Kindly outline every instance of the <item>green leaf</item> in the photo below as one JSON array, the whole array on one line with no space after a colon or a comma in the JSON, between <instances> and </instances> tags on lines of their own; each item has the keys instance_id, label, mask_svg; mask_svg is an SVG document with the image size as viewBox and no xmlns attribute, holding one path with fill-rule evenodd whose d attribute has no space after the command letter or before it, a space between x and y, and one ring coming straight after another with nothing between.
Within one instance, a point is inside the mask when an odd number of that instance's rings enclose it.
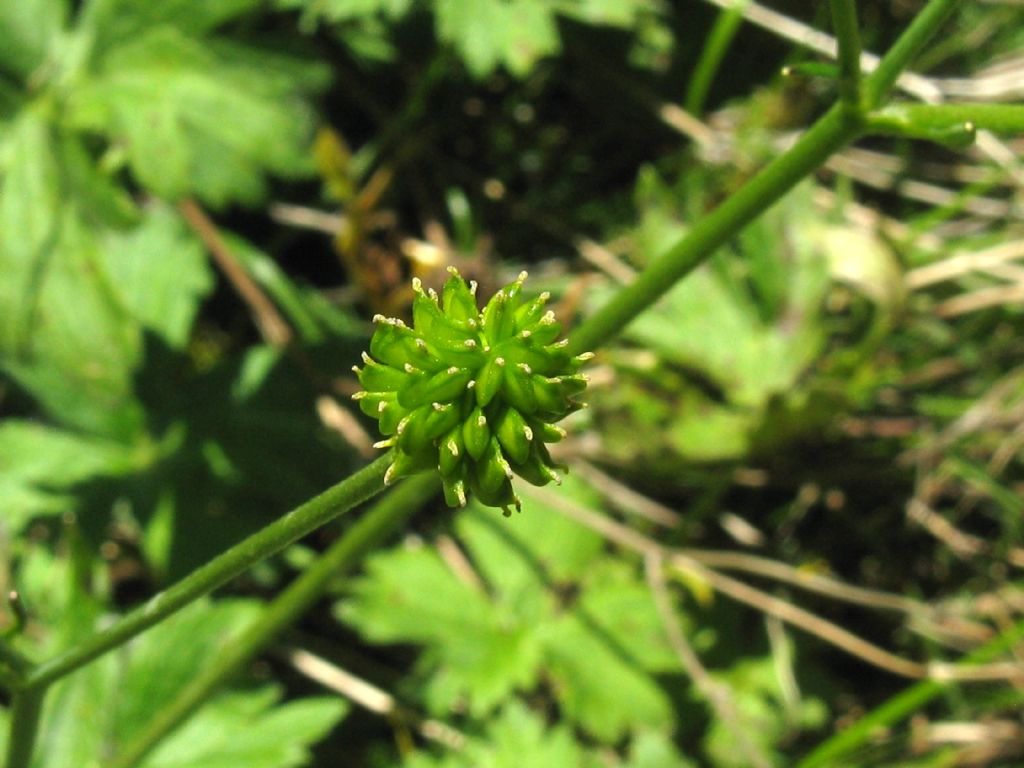
<instances>
[{"instance_id":1,"label":"green leaf","mask_svg":"<svg viewBox=\"0 0 1024 768\"><path fill-rule=\"evenodd\" d=\"M842 245L814 215L807 186L800 187L736 237L731 248L724 249L673 288L626 330L626 337L656 353L657 362L637 368L626 366L615 389L596 392L593 405L608 439L604 443L617 460L643 464L647 472L658 470L671 473L678 458L702 462L726 461L770 451L822 426L827 404L843 400L844 391L812 373L827 352L828 332L836 324L826 321L826 301L832 279L873 284L863 291L879 300L879 311L888 312L899 291L888 291L875 280L877 251L844 247L844 262L855 262L863 269L837 268L833 245ZM644 216L636 234L639 250L649 259L663 252L685 232L678 209L683 184L669 187L651 170L640 173L636 195ZM682 180L695 189L707 182L702 175L690 174ZM632 439L639 432L651 435L645 442Z\"/></svg>"},{"instance_id":2,"label":"green leaf","mask_svg":"<svg viewBox=\"0 0 1024 768\"><path fill-rule=\"evenodd\" d=\"M330 22L346 21L381 15L393 18L401 18L412 8L412 0L274 0L280 8L291 9L302 8L309 17L321 17Z\"/></svg>"},{"instance_id":3,"label":"green leaf","mask_svg":"<svg viewBox=\"0 0 1024 768\"><path fill-rule=\"evenodd\" d=\"M205 600L195 603L113 653L102 657L55 686L49 695L41 727L46 738L39 741L35 768L101 765L132 741L198 671L215 662L218 652L260 613L255 602L229 601L214 604ZM290 768L308 764L308 746L322 738L346 712L346 704L336 699L303 699L279 705L280 692L272 687L226 693L207 703L157 746L141 765L148 768Z\"/></svg>"},{"instance_id":4,"label":"green leaf","mask_svg":"<svg viewBox=\"0 0 1024 768\"><path fill-rule=\"evenodd\" d=\"M530 627L508 611L490 603L482 593L457 578L436 553L430 549L397 550L374 557L369 563L367 576L354 584L352 597L342 604L338 612L342 619L357 627L366 638L375 642L419 642L428 646L422 664L435 672L428 694L435 709L443 711L464 696L468 696L470 712L483 715L519 687L529 687L535 679L540 650Z\"/></svg>"},{"instance_id":5,"label":"green leaf","mask_svg":"<svg viewBox=\"0 0 1024 768\"><path fill-rule=\"evenodd\" d=\"M159 506L174 506L173 540L168 567L170 578L181 577L272 520L280 511L298 505L357 467L350 448L329 434L311 406L307 362L327 376L340 376L353 352L335 345L320 349L307 348L303 364L269 347L251 346L224 356L197 341L186 354L172 350L158 337L151 334L146 337L146 361L134 377L138 399L146 406L148 431L159 438L167 459L155 467L156 472L124 489L111 484L106 489L110 504L130 494L132 507L143 525ZM97 505L97 515L106 513ZM197 370L196 353L202 368Z\"/></svg>"},{"instance_id":6,"label":"green leaf","mask_svg":"<svg viewBox=\"0 0 1024 768\"><path fill-rule=\"evenodd\" d=\"M103 581L91 577L100 576L81 560L72 558L80 554L58 556L42 546L23 546L14 575L20 596L31 616L36 630L30 637L20 636L13 639L14 643L21 642L23 652L45 658L64 651L94 632L104 612L99 596L103 591ZM68 542L78 544L72 537Z\"/></svg>"},{"instance_id":7,"label":"green leaf","mask_svg":"<svg viewBox=\"0 0 1024 768\"><path fill-rule=\"evenodd\" d=\"M695 763L683 757L665 734L657 731L644 731L637 736L630 746L628 762L624 763L622 768L697 768Z\"/></svg>"},{"instance_id":8,"label":"green leaf","mask_svg":"<svg viewBox=\"0 0 1024 768\"><path fill-rule=\"evenodd\" d=\"M58 238L48 247L47 257L34 264L21 294L7 293L0 295L0 315L22 319L14 334L9 334L0 347L0 368L33 395L53 418L86 431L128 439L137 436L142 426L142 415L132 395L131 375L141 355L141 341L138 328L118 302L102 266L101 255L89 231L70 208L61 210ZM0 259L12 266L10 274L15 278L31 269L8 252L0 250Z\"/></svg>"},{"instance_id":9,"label":"green leaf","mask_svg":"<svg viewBox=\"0 0 1024 768\"><path fill-rule=\"evenodd\" d=\"M11 351L23 343L31 320L32 305L23 299L33 291L48 250L56 239L60 208L60 173L55 161L53 138L49 126L34 113L26 112L0 138L0 179L0 273L4 276L0 283L0 315L5 319L0 325L0 350Z\"/></svg>"},{"instance_id":10,"label":"green leaf","mask_svg":"<svg viewBox=\"0 0 1024 768\"><path fill-rule=\"evenodd\" d=\"M651 347L675 362L703 370L728 393L730 400L740 405L761 406L774 394L785 392L821 347L818 326L808 325L797 329L798 333L782 332L762 323L756 307L749 300L735 295L721 278L704 267L673 288L665 303L646 313L628 331L629 337Z\"/></svg>"},{"instance_id":11,"label":"green leaf","mask_svg":"<svg viewBox=\"0 0 1024 768\"><path fill-rule=\"evenodd\" d=\"M555 698L569 717L597 738L613 741L633 729L645 726L668 728L673 724L671 705L650 672L676 671L678 664L668 645L650 592L637 578L633 568L599 560L604 543L600 536L529 498L525 511L505 521L479 506L471 506L457 518L457 530L475 569L484 578L493 598L460 580L433 550L395 551L378 556L339 613L373 642L414 642L425 646L419 667L426 676L431 706L442 711L465 695L467 709L476 716L485 714L505 695L534 685L540 665L553 682ZM580 504L597 506L593 493L581 482L569 482L565 490ZM564 584L579 584L583 591L575 603L559 596Z\"/></svg>"},{"instance_id":12,"label":"green leaf","mask_svg":"<svg viewBox=\"0 0 1024 768\"><path fill-rule=\"evenodd\" d=\"M85 143L80 137L70 134L64 134L59 137L57 144L60 165L67 191L65 196L74 201L83 219L98 231L108 226L120 228L138 223L140 214L130 194L111 174L97 165L85 147Z\"/></svg>"},{"instance_id":13,"label":"green leaf","mask_svg":"<svg viewBox=\"0 0 1024 768\"><path fill-rule=\"evenodd\" d=\"M43 63L50 46L58 32L63 28L68 12L68 0L0 0L0 69L9 71L24 79Z\"/></svg>"},{"instance_id":14,"label":"green leaf","mask_svg":"<svg viewBox=\"0 0 1024 768\"><path fill-rule=\"evenodd\" d=\"M230 21L261 7L264 0L219 0L215 2L196 2L192 0L164 0L155 3L144 0L89 0L83 13L82 27L84 32L95 38L95 47L98 52L102 52L155 27L162 26L171 26L187 34L197 36L210 32Z\"/></svg>"},{"instance_id":15,"label":"green leaf","mask_svg":"<svg viewBox=\"0 0 1024 768\"><path fill-rule=\"evenodd\" d=\"M665 433L671 446L682 456L695 461L727 461L746 454L751 446L752 435L761 419L761 414L753 409L738 408L717 402L700 390L696 388L680 391L675 410L681 416L672 423Z\"/></svg>"},{"instance_id":16,"label":"green leaf","mask_svg":"<svg viewBox=\"0 0 1024 768\"><path fill-rule=\"evenodd\" d=\"M668 643L664 627L649 587L637 579L633 568L622 561L606 559L591 567L583 580L583 590L574 612L613 648L628 649L628 657L645 670L657 672L678 670L678 659Z\"/></svg>"},{"instance_id":17,"label":"green leaf","mask_svg":"<svg viewBox=\"0 0 1024 768\"><path fill-rule=\"evenodd\" d=\"M559 52L560 48L554 9L540 0L479 0L470 4L458 0L436 0L435 7L438 39L453 44L462 57L470 73L477 77L484 77L503 65L515 76L524 76L540 58Z\"/></svg>"},{"instance_id":18,"label":"green leaf","mask_svg":"<svg viewBox=\"0 0 1024 768\"><path fill-rule=\"evenodd\" d=\"M629 29L635 25L639 17L651 12L653 4L646 0L578 0L578 2L566 5L563 11L566 15L591 24L601 24Z\"/></svg>"},{"instance_id":19,"label":"green leaf","mask_svg":"<svg viewBox=\"0 0 1024 768\"><path fill-rule=\"evenodd\" d=\"M77 126L106 132L113 140L123 142L134 173L143 184L169 201L194 193L210 204L220 207L234 201L252 204L260 201L266 192L264 177L268 172L295 177L313 170L308 147L314 116L304 97L306 91L324 85L324 70L275 51L188 36L181 28L166 25L150 27L106 52L98 64L96 77L71 94L70 118Z\"/></svg>"},{"instance_id":20,"label":"green leaf","mask_svg":"<svg viewBox=\"0 0 1024 768\"><path fill-rule=\"evenodd\" d=\"M275 0L278 8L303 10L303 27L312 30L319 19L336 24L333 31L358 57L373 61L392 61L395 48L388 39L389 25L409 15L411 11L433 10L437 39L453 46L472 75L482 79L501 67L517 77L524 78L541 59L562 50L556 18L563 16L589 24L614 26L631 32L637 39L637 45L666 52L671 47L672 33L663 22L660 4L647 0L564 0L558 3L549 3L542 0L477 0L470 2L455 0L433 0L427 3L413 3L408 0Z\"/></svg>"},{"instance_id":21,"label":"green leaf","mask_svg":"<svg viewBox=\"0 0 1024 768\"><path fill-rule=\"evenodd\" d=\"M131 403L129 377L139 354L138 330L118 304L100 259L92 228L86 227L63 185L58 159L77 150L56 136L53 129L32 112L24 112L0 145L0 170L3 174L0 194L0 304L0 368L33 394L54 417L86 430L122 436L136 432L141 416Z\"/></svg>"},{"instance_id":22,"label":"green leaf","mask_svg":"<svg viewBox=\"0 0 1024 768\"><path fill-rule=\"evenodd\" d=\"M670 728L673 724L673 708L667 696L630 653L629 647L610 643L598 632L590 618L575 612L543 628L543 641L548 672L560 704L567 715L592 736L606 742L614 742L630 730L641 727Z\"/></svg>"},{"instance_id":23,"label":"green leaf","mask_svg":"<svg viewBox=\"0 0 1024 768\"><path fill-rule=\"evenodd\" d=\"M499 719L491 723L488 732L488 742L471 744L466 751L467 765L484 766L491 768L517 768L524 765L533 768L563 768L581 765L584 758L583 751L576 743L569 728L563 725L546 731L541 718L517 701L506 706Z\"/></svg>"},{"instance_id":24,"label":"green leaf","mask_svg":"<svg viewBox=\"0 0 1024 768\"><path fill-rule=\"evenodd\" d=\"M537 61L547 56L560 52L561 48L556 19L549 4L543 0L517 0L504 6L506 11L504 47L502 54L505 64L513 75L523 78L530 72Z\"/></svg>"},{"instance_id":25,"label":"green leaf","mask_svg":"<svg viewBox=\"0 0 1024 768\"><path fill-rule=\"evenodd\" d=\"M534 768L693 768L694 763L682 757L665 733L645 730L630 743L627 758L621 761L610 749L585 749L564 722L547 728L542 717L519 700L512 700L488 723L482 734L471 736L462 750L434 758L418 752L400 764L405 768L518 768L527 766Z\"/></svg>"},{"instance_id":26,"label":"green leaf","mask_svg":"<svg viewBox=\"0 0 1024 768\"><path fill-rule=\"evenodd\" d=\"M209 704L170 737L142 763L141 768L294 768L310 764L310 746L323 738L347 712L347 704L336 698L309 698L274 706L280 694L270 687L262 692L224 695Z\"/></svg>"},{"instance_id":27,"label":"green leaf","mask_svg":"<svg viewBox=\"0 0 1024 768\"><path fill-rule=\"evenodd\" d=\"M158 207L150 211L141 226L127 232L108 234L101 252L102 262L121 303L141 325L163 337L171 348L183 349L189 340L193 322L201 301L213 287L214 279L203 247L173 212L166 208Z\"/></svg>"},{"instance_id":28,"label":"green leaf","mask_svg":"<svg viewBox=\"0 0 1024 768\"><path fill-rule=\"evenodd\" d=\"M537 768L581 768L608 764L594 760L575 740L570 729L563 724L547 730L542 719L519 701L515 700L506 705L499 716L489 722L485 735L470 739L463 750L436 760L420 755L403 763L404 768Z\"/></svg>"},{"instance_id":29,"label":"green leaf","mask_svg":"<svg viewBox=\"0 0 1024 768\"><path fill-rule=\"evenodd\" d=\"M346 620L357 625L369 639L379 642L445 639L456 633L483 629L487 623L489 607L480 593L456 578L435 552L427 548L399 549L373 557L367 564L367 576L355 583L352 590L353 598L345 603L340 612Z\"/></svg>"},{"instance_id":30,"label":"green leaf","mask_svg":"<svg viewBox=\"0 0 1024 768\"><path fill-rule=\"evenodd\" d=\"M604 547L603 539L596 533L551 509L541 495L524 486L523 491L527 499L522 513L507 521L496 519L490 511L475 504L457 519L457 530L472 550L476 564L491 585L508 599L523 590L541 588L549 584L574 581L586 573ZM560 497L586 505L593 504L597 496L581 481L570 474L558 492Z\"/></svg>"},{"instance_id":31,"label":"green leaf","mask_svg":"<svg viewBox=\"0 0 1024 768\"><path fill-rule=\"evenodd\" d=\"M133 453L122 444L93 437L79 435L24 421L8 420L0 425L0 505L3 515L0 525L10 532L17 532L31 517L43 514L60 514L74 506L68 493L76 484L100 476L122 476L138 468L144 457Z\"/></svg>"},{"instance_id":32,"label":"green leaf","mask_svg":"<svg viewBox=\"0 0 1024 768\"><path fill-rule=\"evenodd\" d=\"M260 608L254 603L237 601L212 604L204 600L200 601L163 622L144 636L115 652L121 677L112 713L112 736L119 743L125 743L135 733L145 727L152 715L173 700L178 691L194 677L196 671L213 663L219 653L243 627L257 618Z\"/></svg>"},{"instance_id":33,"label":"green leaf","mask_svg":"<svg viewBox=\"0 0 1024 768\"><path fill-rule=\"evenodd\" d=\"M746 408L762 408L771 397L787 392L821 351L825 338L821 324L817 322L828 285L828 266L815 241L799 234L815 222L806 214L814 208L806 201L810 191L804 186L756 222L744 237L740 257L724 253L673 287L664 300L636 320L626 332L628 337L650 347L668 360L703 373L722 389L729 403ZM662 234L670 241L678 235L678 224L661 219L663 212L654 207L642 225L650 248L661 248ZM646 185L658 184L648 175L641 182ZM658 251L647 252L652 259ZM664 189L660 194L675 194Z\"/></svg>"},{"instance_id":34,"label":"green leaf","mask_svg":"<svg viewBox=\"0 0 1024 768\"><path fill-rule=\"evenodd\" d=\"M736 721L728 724L715 717L704 738L704 746L715 765L725 768L740 768L749 764L742 754L736 750L733 733L738 724L748 736L755 747L774 765L785 764L784 756L776 752L777 746L798 737L801 731L821 728L826 722L828 713L823 703L817 698L806 698L794 701L789 699L780 682L775 660L771 657L737 661L726 671L712 674L719 682L727 686L736 705Z\"/></svg>"}]
</instances>

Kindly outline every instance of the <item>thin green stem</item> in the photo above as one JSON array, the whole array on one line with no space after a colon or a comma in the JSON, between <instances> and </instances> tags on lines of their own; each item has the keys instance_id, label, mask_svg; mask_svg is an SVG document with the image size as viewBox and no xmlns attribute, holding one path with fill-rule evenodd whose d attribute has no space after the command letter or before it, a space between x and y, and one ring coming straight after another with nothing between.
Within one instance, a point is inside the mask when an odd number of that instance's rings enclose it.
<instances>
[{"instance_id":1,"label":"thin green stem","mask_svg":"<svg viewBox=\"0 0 1024 768\"><path fill-rule=\"evenodd\" d=\"M684 104L686 111L699 118L704 109L707 94L724 57L743 20L743 9L751 0L737 0L731 7L720 12L706 40L705 44L690 80Z\"/></svg>"},{"instance_id":2,"label":"thin green stem","mask_svg":"<svg viewBox=\"0 0 1024 768\"><path fill-rule=\"evenodd\" d=\"M28 768L31 760L38 729L39 720L46 689L19 690L14 696L11 708L11 720L5 767L10 768Z\"/></svg>"},{"instance_id":3,"label":"thin green stem","mask_svg":"<svg viewBox=\"0 0 1024 768\"><path fill-rule=\"evenodd\" d=\"M572 332L569 349L577 353L597 348L619 332L638 315L653 304L679 280L708 258L711 254L772 205L801 180L820 166L832 154L858 136L862 126L856 115L836 105L817 121L792 148L774 160L717 208L699 220L684 238L645 269L635 281L621 290L606 304Z\"/></svg>"},{"instance_id":4,"label":"thin green stem","mask_svg":"<svg viewBox=\"0 0 1024 768\"><path fill-rule=\"evenodd\" d=\"M909 26L885 55L875 70L865 83L864 94L864 101L867 108L874 108L880 105L888 94L900 75L958 5L962 0L931 0L925 8L917 14Z\"/></svg>"},{"instance_id":5,"label":"thin green stem","mask_svg":"<svg viewBox=\"0 0 1024 768\"><path fill-rule=\"evenodd\" d=\"M419 508L420 502L438 491L437 476L432 474L415 476L396 488L369 510L311 566L265 608L259 619L234 640L210 667L199 673L145 728L110 764L107 768L131 768L139 763L159 742L184 721L223 684L266 647L283 630L289 626L311 607L333 580L353 567L370 550L403 524Z\"/></svg>"},{"instance_id":6,"label":"thin green stem","mask_svg":"<svg viewBox=\"0 0 1024 768\"><path fill-rule=\"evenodd\" d=\"M888 728L923 708L926 704L946 690L952 684L948 681L924 680L912 685L870 712L848 728L838 733L820 745L799 763L797 768L823 768L827 766L856 764L843 758L869 740L881 729ZM1011 629L972 652L959 661L957 666L968 666L992 661L1024 638L1024 622L1020 622Z\"/></svg>"},{"instance_id":7,"label":"thin green stem","mask_svg":"<svg viewBox=\"0 0 1024 768\"><path fill-rule=\"evenodd\" d=\"M1024 105L1014 104L947 103L939 105L919 104L895 104L881 108L869 116L869 130L929 139L936 135L959 133L969 134L976 130L988 130L998 133L1024 133Z\"/></svg>"},{"instance_id":8,"label":"thin green stem","mask_svg":"<svg viewBox=\"0 0 1024 768\"><path fill-rule=\"evenodd\" d=\"M291 543L380 492L383 488L383 477L393 458L390 452L241 542L169 588L159 593L109 627L94 635L65 653L40 664L25 676L23 690L41 689L113 649L187 605L244 572L252 565L278 552Z\"/></svg>"},{"instance_id":9,"label":"thin green stem","mask_svg":"<svg viewBox=\"0 0 1024 768\"><path fill-rule=\"evenodd\" d=\"M831 8L834 32L838 42L839 79L838 84L839 95L842 103L851 109L859 110L861 103L861 74L860 65L861 47L855 0L831 0Z\"/></svg>"}]
</instances>

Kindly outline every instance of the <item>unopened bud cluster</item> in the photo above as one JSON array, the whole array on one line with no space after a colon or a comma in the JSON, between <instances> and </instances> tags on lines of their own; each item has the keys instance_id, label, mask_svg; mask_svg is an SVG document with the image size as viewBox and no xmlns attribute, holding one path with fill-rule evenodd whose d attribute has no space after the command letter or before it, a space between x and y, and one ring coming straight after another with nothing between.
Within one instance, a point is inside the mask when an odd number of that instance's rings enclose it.
<instances>
[{"instance_id":1,"label":"unopened bud cluster","mask_svg":"<svg viewBox=\"0 0 1024 768\"><path fill-rule=\"evenodd\" d=\"M450 506L464 506L471 493L485 504L502 508L507 515L521 504L511 485L514 474L535 485L561 482L545 444L561 440L566 432L554 423L583 406L571 398L585 389L587 380L577 370L592 354L570 356L552 312L546 309L548 293L528 301L521 295L525 272L494 295L481 313L476 302L476 282L466 283L453 267L440 297L414 279L413 328L395 318L375 317L377 326L362 368L354 368L364 389L355 395L364 413L377 419L384 439L376 447L393 447L395 459L385 475L385 483L415 472L437 468L442 478L445 497Z\"/></svg>"}]
</instances>

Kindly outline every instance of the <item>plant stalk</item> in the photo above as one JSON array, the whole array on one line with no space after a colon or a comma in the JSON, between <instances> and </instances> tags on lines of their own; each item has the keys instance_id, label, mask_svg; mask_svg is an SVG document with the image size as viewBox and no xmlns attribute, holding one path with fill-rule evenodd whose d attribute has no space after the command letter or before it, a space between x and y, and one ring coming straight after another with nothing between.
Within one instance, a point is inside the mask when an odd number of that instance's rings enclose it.
<instances>
[{"instance_id":1,"label":"plant stalk","mask_svg":"<svg viewBox=\"0 0 1024 768\"><path fill-rule=\"evenodd\" d=\"M1024 104L1011 104L945 103L940 105L924 104L894 104L874 111L868 119L871 131L890 132L900 135L930 139L936 134L953 131L988 130L997 133L1024 134Z\"/></svg>"},{"instance_id":2,"label":"plant stalk","mask_svg":"<svg viewBox=\"0 0 1024 768\"><path fill-rule=\"evenodd\" d=\"M731 44L743 21L743 9L751 0L737 0L731 8L721 10L707 38L699 59L691 77L684 103L685 110L697 118L701 117L710 87Z\"/></svg>"},{"instance_id":3,"label":"plant stalk","mask_svg":"<svg viewBox=\"0 0 1024 768\"><path fill-rule=\"evenodd\" d=\"M383 490L383 476L394 457L389 452L370 464L231 548L174 585L150 598L146 603L65 653L38 665L25 675L22 691L40 690L118 646L247 570L252 565L278 552L283 548Z\"/></svg>"},{"instance_id":4,"label":"plant stalk","mask_svg":"<svg viewBox=\"0 0 1024 768\"><path fill-rule=\"evenodd\" d=\"M855 0L831 0L831 10L833 22L833 29L838 42L838 56L839 70L838 91L842 103L849 109L859 110L861 105L861 74L860 65L861 47Z\"/></svg>"},{"instance_id":5,"label":"plant stalk","mask_svg":"<svg viewBox=\"0 0 1024 768\"><path fill-rule=\"evenodd\" d=\"M46 689L40 688L20 690L15 693L11 707L11 719L5 766L9 768L29 768L37 735L40 716Z\"/></svg>"},{"instance_id":6,"label":"plant stalk","mask_svg":"<svg viewBox=\"0 0 1024 768\"><path fill-rule=\"evenodd\" d=\"M864 102L867 109L877 108L887 96L898 78L924 46L937 32L942 24L961 2L961 0L931 0L915 17L910 24L884 56L875 70L865 82L864 93Z\"/></svg>"},{"instance_id":7,"label":"plant stalk","mask_svg":"<svg viewBox=\"0 0 1024 768\"><path fill-rule=\"evenodd\" d=\"M131 768L141 762L159 742L183 722L222 685L311 607L335 578L351 569L369 551L405 522L419 507L419 503L438 491L437 476L423 474L412 477L391 492L369 510L311 566L265 608L261 616L233 641L211 666L198 674L106 768Z\"/></svg>"},{"instance_id":8,"label":"plant stalk","mask_svg":"<svg viewBox=\"0 0 1024 768\"><path fill-rule=\"evenodd\" d=\"M853 140L861 133L863 124L859 114L836 105L823 115L797 142L791 149L775 159L717 208L699 220L683 239L653 262L629 285L622 289L609 301L571 333L569 349L575 354L595 349L623 330L635 317L652 305L679 280L704 261L748 224L769 208L802 179L822 165L829 156Z\"/></svg>"}]
</instances>

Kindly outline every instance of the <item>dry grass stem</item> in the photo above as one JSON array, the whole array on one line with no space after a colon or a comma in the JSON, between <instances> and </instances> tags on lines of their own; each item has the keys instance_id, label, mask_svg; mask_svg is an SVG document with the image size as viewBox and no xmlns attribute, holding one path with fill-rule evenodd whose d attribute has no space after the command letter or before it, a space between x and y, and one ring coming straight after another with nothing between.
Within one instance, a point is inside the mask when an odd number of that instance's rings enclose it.
<instances>
[{"instance_id":1,"label":"dry grass stem","mask_svg":"<svg viewBox=\"0 0 1024 768\"><path fill-rule=\"evenodd\" d=\"M997 286L976 290L953 297L936 305L933 311L939 317L955 317L993 307L1024 302L1024 284L1011 284L1013 285Z\"/></svg>"},{"instance_id":2,"label":"dry grass stem","mask_svg":"<svg viewBox=\"0 0 1024 768\"><path fill-rule=\"evenodd\" d=\"M738 552L692 549L678 549L679 554L712 568L740 571L761 576L835 599L871 608L908 614L928 614L934 610L928 604L909 598L886 592L854 586L810 571L797 568L773 559Z\"/></svg>"},{"instance_id":3,"label":"dry grass stem","mask_svg":"<svg viewBox=\"0 0 1024 768\"><path fill-rule=\"evenodd\" d=\"M215 224L194 200L186 199L178 203L178 208L184 219L200 238L220 269L253 314L254 321L264 340L271 345L280 348L288 345L293 335L292 330L274 304L246 271L221 236Z\"/></svg>"},{"instance_id":4,"label":"dry grass stem","mask_svg":"<svg viewBox=\"0 0 1024 768\"><path fill-rule=\"evenodd\" d=\"M607 517L603 516L548 490L530 488L523 491L540 499L560 513L599 533L609 540L645 557L652 556L660 557L683 573L699 578L716 591L801 629L871 665L896 675L913 679L926 679L967 681L1024 680L1024 665L1011 662L972 666L960 666L943 662L921 663L901 657L875 645L849 631L806 610L704 566L695 559L663 547L653 540Z\"/></svg>"},{"instance_id":5,"label":"dry grass stem","mask_svg":"<svg viewBox=\"0 0 1024 768\"><path fill-rule=\"evenodd\" d=\"M763 532L738 514L727 511L720 514L718 518L719 525L725 533L737 543L745 547L756 548L764 546L767 538Z\"/></svg>"},{"instance_id":6,"label":"dry grass stem","mask_svg":"<svg viewBox=\"0 0 1024 768\"><path fill-rule=\"evenodd\" d=\"M268 212L272 220L278 223L298 228L311 230L334 236L340 232L345 222L345 216L308 207L285 203L277 202L270 204Z\"/></svg>"},{"instance_id":7,"label":"dry grass stem","mask_svg":"<svg viewBox=\"0 0 1024 768\"><path fill-rule=\"evenodd\" d=\"M667 638L682 667L700 692L707 700L719 718L732 735L747 764L755 768L770 768L770 763L748 738L745 725L740 721L737 710L728 687L714 680L710 675L680 629L678 619L673 610L664 577L664 561L661 554L652 551L645 555L645 570L647 582L651 590Z\"/></svg>"},{"instance_id":8,"label":"dry grass stem","mask_svg":"<svg viewBox=\"0 0 1024 768\"><path fill-rule=\"evenodd\" d=\"M470 560L451 536L441 535L435 539L435 546L440 556L458 580L482 594L486 591L483 581L479 576Z\"/></svg>"},{"instance_id":9,"label":"dry grass stem","mask_svg":"<svg viewBox=\"0 0 1024 768\"><path fill-rule=\"evenodd\" d=\"M466 739L463 734L443 722L425 718L398 704L392 695L357 676L308 651L296 648L291 648L284 651L288 662L299 672L369 711L415 727L423 737L451 749L460 750L465 746Z\"/></svg>"},{"instance_id":10,"label":"dry grass stem","mask_svg":"<svg viewBox=\"0 0 1024 768\"><path fill-rule=\"evenodd\" d=\"M828 170L847 176L862 184L875 189L895 192L908 199L936 206L959 205L964 212L988 219L1004 219L1017 216L1018 212L1015 203L979 195L960 199L960 191L936 184L904 178L900 174L867 162L847 153L839 153L830 157L825 166Z\"/></svg>"},{"instance_id":11,"label":"dry grass stem","mask_svg":"<svg viewBox=\"0 0 1024 768\"><path fill-rule=\"evenodd\" d=\"M634 280L638 272L620 259L608 248L587 237L581 237L576 240L575 245L577 250L583 258L595 267L620 284L628 284Z\"/></svg>"},{"instance_id":12,"label":"dry grass stem","mask_svg":"<svg viewBox=\"0 0 1024 768\"><path fill-rule=\"evenodd\" d=\"M1024 258L1024 240L1013 240L981 251L961 252L940 261L908 271L906 275L906 283L908 287L915 290L984 270Z\"/></svg>"},{"instance_id":13,"label":"dry grass stem","mask_svg":"<svg viewBox=\"0 0 1024 768\"><path fill-rule=\"evenodd\" d=\"M673 510L639 493L605 473L590 463L580 459L575 463L573 470L583 478L600 493L608 499L611 504L621 511L641 517L657 524L672 528L677 527L682 521L682 516Z\"/></svg>"},{"instance_id":14,"label":"dry grass stem","mask_svg":"<svg viewBox=\"0 0 1024 768\"><path fill-rule=\"evenodd\" d=\"M344 440L362 456L366 458L371 458L376 456L378 452L373 447L374 440L351 411L341 405L332 397L324 395L317 398L316 403L317 414L324 425L342 436Z\"/></svg>"}]
</instances>

